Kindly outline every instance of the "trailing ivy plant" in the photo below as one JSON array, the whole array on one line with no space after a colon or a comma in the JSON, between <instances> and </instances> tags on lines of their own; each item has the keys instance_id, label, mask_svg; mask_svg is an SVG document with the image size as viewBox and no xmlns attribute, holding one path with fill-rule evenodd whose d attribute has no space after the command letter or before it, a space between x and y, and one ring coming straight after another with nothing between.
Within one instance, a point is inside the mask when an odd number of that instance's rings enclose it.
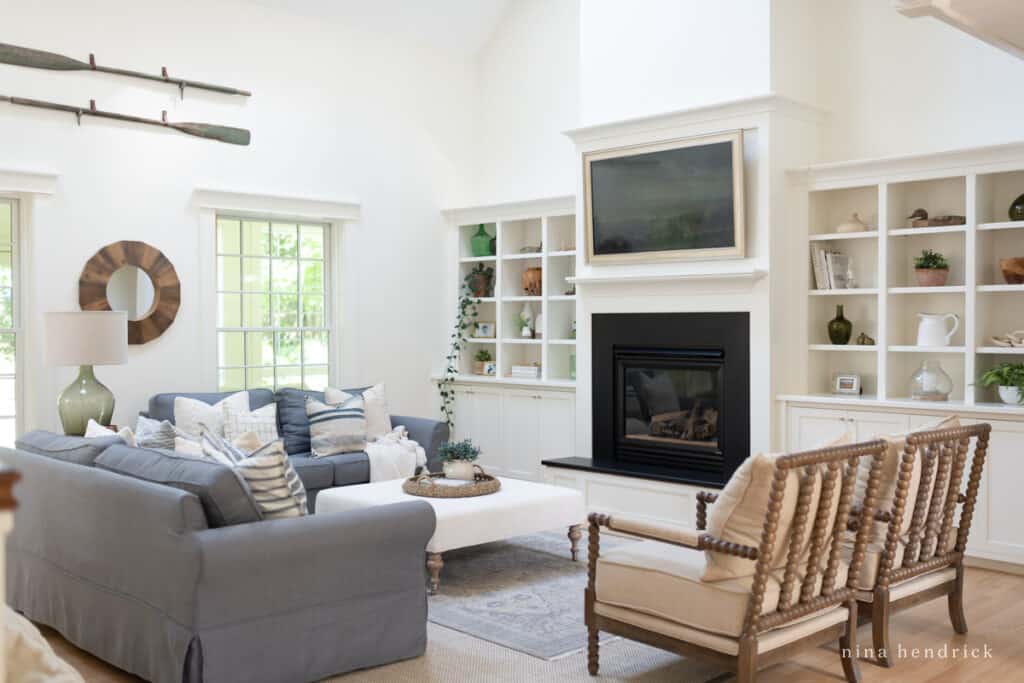
<instances>
[{"instance_id":1,"label":"trailing ivy plant","mask_svg":"<svg viewBox=\"0 0 1024 683\"><path fill-rule=\"evenodd\" d=\"M493 269L488 267L486 271L480 268L478 263L478 268L465 277L461 285L457 313L450 339L449 351L445 359L445 368L442 378L438 383L442 415L450 429L454 429L454 397L453 384L458 373L458 363L460 354L467 342L467 332L477 319L479 311L479 299L474 297L469 282L478 275L477 271L488 272L493 285Z\"/></svg>"}]
</instances>

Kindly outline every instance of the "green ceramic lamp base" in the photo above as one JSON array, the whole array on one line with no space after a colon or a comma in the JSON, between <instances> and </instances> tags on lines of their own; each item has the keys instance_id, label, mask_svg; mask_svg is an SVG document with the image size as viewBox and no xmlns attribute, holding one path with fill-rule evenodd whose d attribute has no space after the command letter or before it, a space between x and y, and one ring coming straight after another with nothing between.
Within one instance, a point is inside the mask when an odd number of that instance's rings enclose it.
<instances>
[{"instance_id":1,"label":"green ceramic lamp base","mask_svg":"<svg viewBox=\"0 0 1024 683\"><path fill-rule=\"evenodd\" d=\"M78 376L58 397L58 410L65 435L84 435L89 420L92 419L105 426L110 424L115 404L115 400L111 391L96 379L92 365L81 365Z\"/></svg>"}]
</instances>

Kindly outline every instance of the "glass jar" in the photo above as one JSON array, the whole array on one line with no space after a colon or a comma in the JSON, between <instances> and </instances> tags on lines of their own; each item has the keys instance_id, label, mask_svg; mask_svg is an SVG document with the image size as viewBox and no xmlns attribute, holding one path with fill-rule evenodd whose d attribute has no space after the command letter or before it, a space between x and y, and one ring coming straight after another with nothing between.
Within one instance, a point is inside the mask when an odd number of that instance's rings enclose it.
<instances>
[{"instance_id":1,"label":"glass jar","mask_svg":"<svg viewBox=\"0 0 1024 683\"><path fill-rule=\"evenodd\" d=\"M947 401L953 388L953 380L943 369L938 360L925 360L911 378L910 390L912 398L916 400Z\"/></svg>"}]
</instances>

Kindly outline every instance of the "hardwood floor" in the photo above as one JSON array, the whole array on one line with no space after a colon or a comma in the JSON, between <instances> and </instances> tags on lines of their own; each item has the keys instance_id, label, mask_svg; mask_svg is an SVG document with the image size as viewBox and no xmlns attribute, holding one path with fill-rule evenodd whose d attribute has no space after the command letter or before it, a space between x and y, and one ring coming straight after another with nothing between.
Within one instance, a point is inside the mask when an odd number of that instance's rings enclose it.
<instances>
[{"instance_id":1,"label":"hardwood floor","mask_svg":"<svg viewBox=\"0 0 1024 683\"><path fill-rule=\"evenodd\" d=\"M896 615L892 623L892 640L897 649L894 669L884 669L862 659L861 668L863 682L921 683L938 681L955 683L979 681L998 683L1024 680L1024 601L1019 598L1024 590L1024 577L969 567L967 574L966 608L969 633L961 636L955 634L950 623L945 598ZM791 661L762 671L757 678L760 683L814 683L843 680L836 644L802 653ZM121 683L141 680L116 669L77 649L50 629L42 630L58 654L78 669L88 683ZM558 680L593 680L586 673L585 654L577 655L579 676L562 677ZM627 680L663 679L664 671L660 668L631 677ZM858 630L860 648L870 648L870 624ZM480 671L480 681L506 680L502 675ZM438 680L428 673L429 650L423 661L424 681ZM361 681L372 671L382 672L381 680L388 680L387 667L359 674ZM963 658L964 647L977 649L978 656ZM712 678L715 683L732 680L729 675Z\"/></svg>"}]
</instances>

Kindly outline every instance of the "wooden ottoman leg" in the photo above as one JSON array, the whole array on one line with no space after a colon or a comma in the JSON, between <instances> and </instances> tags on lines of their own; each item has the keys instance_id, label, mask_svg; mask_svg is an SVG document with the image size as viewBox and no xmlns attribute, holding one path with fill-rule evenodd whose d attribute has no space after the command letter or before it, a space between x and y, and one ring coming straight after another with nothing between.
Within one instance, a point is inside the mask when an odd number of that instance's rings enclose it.
<instances>
[{"instance_id":1,"label":"wooden ottoman leg","mask_svg":"<svg viewBox=\"0 0 1024 683\"><path fill-rule=\"evenodd\" d=\"M583 535L582 528L583 530L583 525L574 525L569 527L568 536L571 546L571 555L572 561L577 561L578 555L578 544Z\"/></svg>"},{"instance_id":2,"label":"wooden ottoman leg","mask_svg":"<svg viewBox=\"0 0 1024 683\"><path fill-rule=\"evenodd\" d=\"M439 588L440 578L440 573L444 564L441 553L427 553L426 564L429 571L429 591L431 595L436 594Z\"/></svg>"}]
</instances>

